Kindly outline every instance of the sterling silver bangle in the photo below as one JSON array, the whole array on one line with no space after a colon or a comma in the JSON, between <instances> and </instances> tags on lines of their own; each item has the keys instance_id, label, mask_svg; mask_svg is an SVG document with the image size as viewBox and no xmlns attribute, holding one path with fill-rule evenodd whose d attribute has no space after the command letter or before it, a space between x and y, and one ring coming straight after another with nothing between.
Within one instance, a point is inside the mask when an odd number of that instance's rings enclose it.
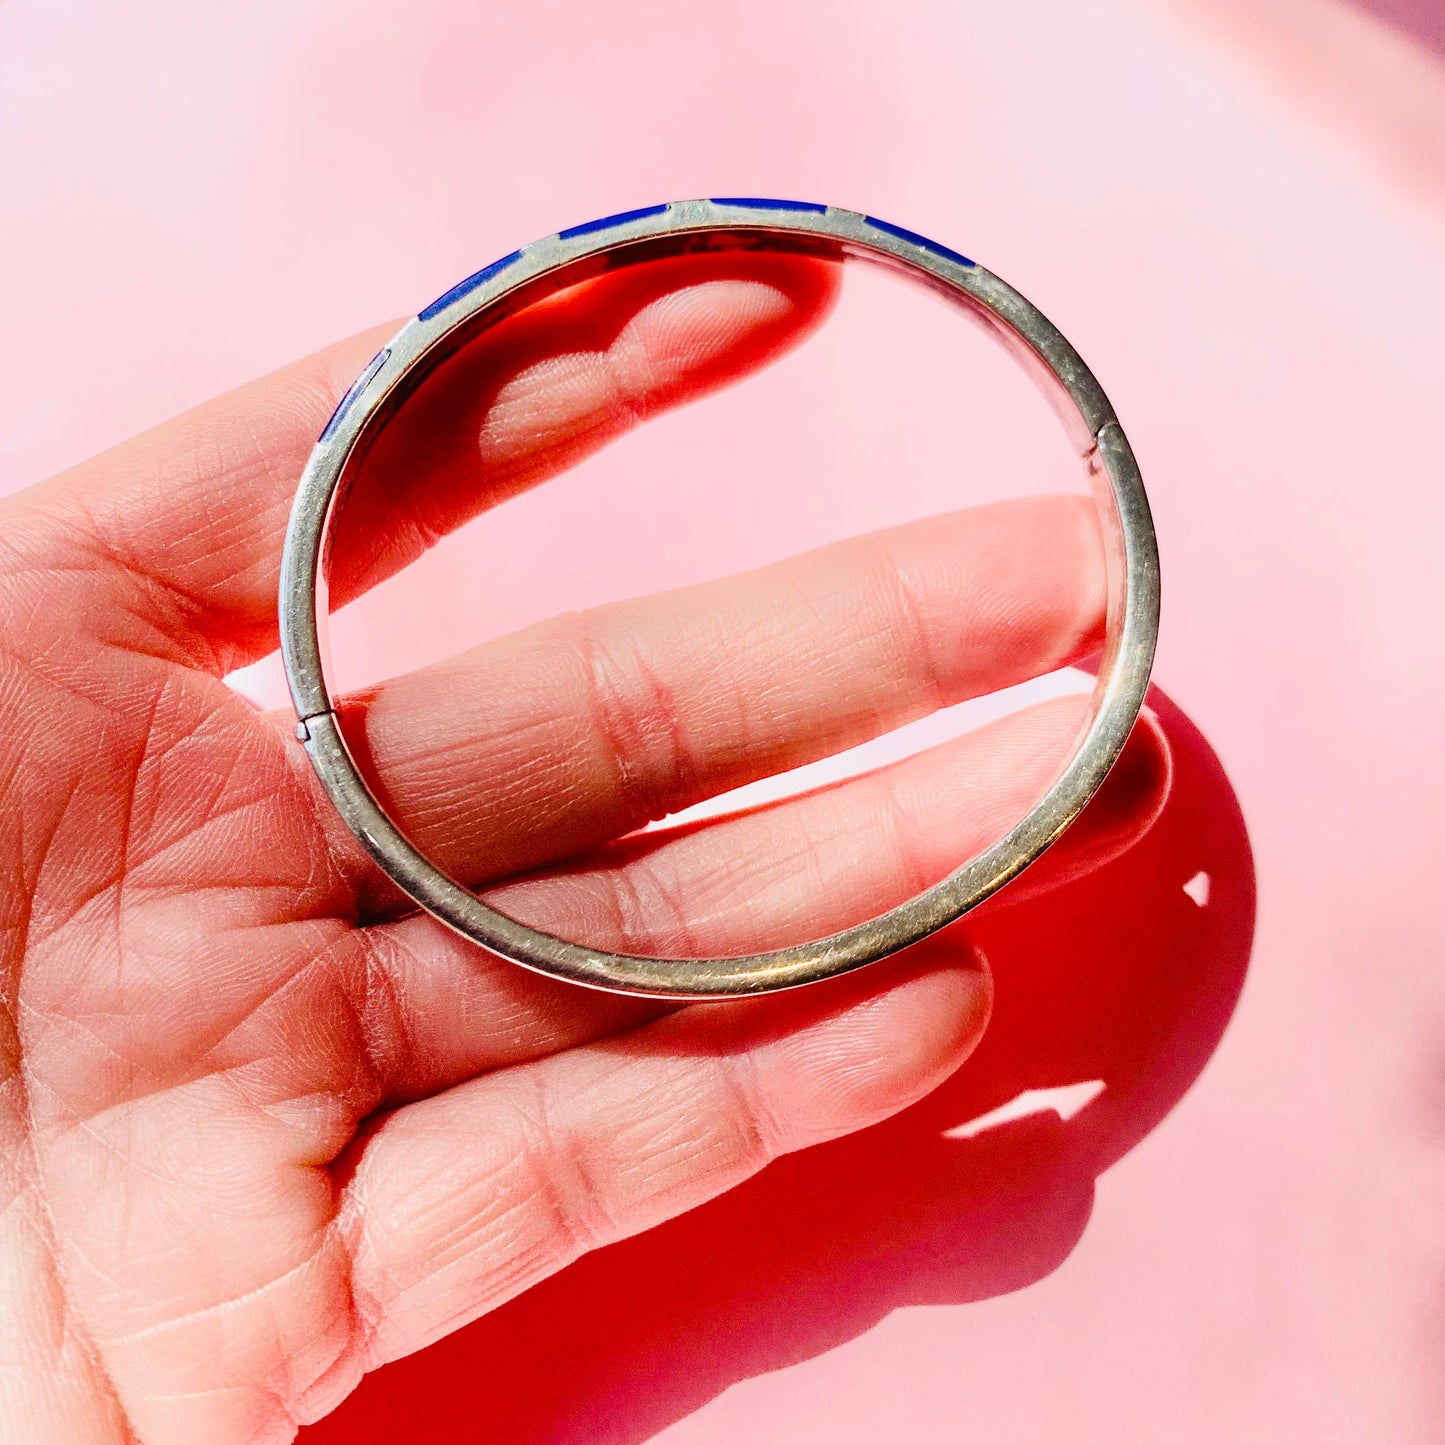
<instances>
[{"instance_id":1,"label":"sterling silver bangle","mask_svg":"<svg viewBox=\"0 0 1445 1445\"><path fill-rule=\"evenodd\" d=\"M1099 383L1061 333L1019 293L962 254L877 218L822 205L757 198L716 198L650 206L569 228L486 266L425 307L377 354L346 394L323 431L299 482L285 543L279 596L280 634L299 736L335 808L380 868L424 910L483 947L529 969L600 989L660 997L731 997L795 987L846 972L896 952L959 918L1008 883L1062 835L1101 784L1124 746L1145 697L1157 636L1160 597L1157 548L1146 496L1132 450ZM923 893L865 922L815 941L742 956L681 959L614 954L555 937L498 912L424 856L389 817L366 785L340 732L324 663L329 529L361 456L400 405L432 370L482 331L547 295L602 273L679 254L737 250L785 252L833 260L856 259L890 268L936 292L988 327L1031 372L1054 402L1085 464L1106 539L1108 587L1106 640L1088 713L1071 756L1040 800L1008 834Z\"/></svg>"}]
</instances>

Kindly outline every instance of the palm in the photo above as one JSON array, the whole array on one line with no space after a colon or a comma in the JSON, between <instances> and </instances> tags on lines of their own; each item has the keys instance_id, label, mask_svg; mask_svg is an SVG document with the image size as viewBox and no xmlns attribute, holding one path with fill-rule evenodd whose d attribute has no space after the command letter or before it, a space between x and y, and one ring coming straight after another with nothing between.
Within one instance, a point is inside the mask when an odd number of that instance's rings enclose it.
<instances>
[{"instance_id":1,"label":"palm","mask_svg":"<svg viewBox=\"0 0 1445 1445\"><path fill-rule=\"evenodd\" d=\"M4 930L0 1070L0 1423L3 1440L278 1442L340 1400L367 1367L422 1346L598 1244L688 1208L788 1150L891 1113L952 1070L986 1015L986 977L956 942L798 997L673 1011L551 984L487 957L401 906L333 821L284 720L256 713L221 677L274 647L274 568L289 487L337 389L370 353L366 339L257 385L9 503L0 526L0 765ZM538 924L626 950L725 952L852 922L942 874L1035 789L1075 719L1065 703L853 784L701 829L612 843L653 817L1088 650L1100 623L1097 570L1087 513L1059 499L902 529L735 581L550 624L390 684L351 706L351 733L403 821L450 868ZM823 312L831 281L803 262L754 258L723 274L715 261L660 268L517 321L443 376L370 463L384 485L358 488L356 541L339 554L340 589L352 595L416 554L422 539L573 459L649 409L697 394L777 352ZM1147 799L1123 823L1073 842L1076 867L1142 825ZM1020 546L1051 563L1048 586L1025 590L1013 563Z\"/></svg>"}]
</instances>

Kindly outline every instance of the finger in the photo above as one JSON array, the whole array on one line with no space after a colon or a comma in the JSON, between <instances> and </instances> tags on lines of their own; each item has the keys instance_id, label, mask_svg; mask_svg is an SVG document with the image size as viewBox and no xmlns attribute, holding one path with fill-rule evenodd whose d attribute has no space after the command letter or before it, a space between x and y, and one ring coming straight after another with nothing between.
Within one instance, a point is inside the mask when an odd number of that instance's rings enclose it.
<instances>
[{"instance_id":1,"label":"finger","mask_svg":"<svg viewBox=\"0 0 1445 1445\"><path fill-rule=\"evenodd\" d=\"M483 895L504 913L540 928L608 951L693 957L751 952L805 941L873 918L931 887L1006 833L1048 786L1077 734L1085 699L1062 698L1031 708L897 763L819 790L731 817L621 840L565 869L551 870L500 885ZM1168 782L1167 751L1158 728L1147 724L1131 739L1098 804L1047 871L1018 881L1021 894L1051 887L1098 866L1140 838L1164 805Z\"/></svg>"},{"instance_id":2,"label":"finger","mask_svg":"<svg viewBox=\"0 0 1445 1445\"><path fill-rule=\"evenodd\" d=\"M344 514L333 567L332 598L336 606L415 558L432 540L521 487L531 485L605 444L654 412L703 395L778 356L821 320L833 296L835 267L801 258L738 252L653 263L577 287L500 324L433 374L392 423L362 469ZM281 543L295 486L311 448L341 394L390 331L390 326L340 344L205 405L31 490L23 504L48 522L31 544L55 565L78 553L101 564L115 607L87 610L95 627L126 628L152 648L171 633L188 656L225 671L273 650Z\"/></svg>"},{"instance_id":3,"label":"finger","mask_svg":"<svg viewBox=\"0 0 1445 1445\"><path fill-rule=\"evenodd\" d=\"M573 869L531 877L489 892L488 901L552 932L612 950L667 954L742 952L820 933L888 907L946 873L1001 834L1072 740L1078 705L1064 700L974 734L876 774L734 818L622 841ZM477 1074L614 1034L668 1010L667 1005L586 991L536 975L486 953L422 914L361 930L370 963L370 1004L358 1007L388 1100L421 1098ZM1065 838L996 898L997 907L1023 901L1084 876L1126 851L1146 833L1168 796L1172 772L1167 743L1152 716L1146 713L1110 778Z\"/></svg>"},{"instance_id":4,"label":"finger","mask_svg":"<svg viewBox=\"0 0 1445 1445\"><path fill-rule=\"evenodd\" d=\"M548 622L387 684L343 705L343 724L361 767L400 826L451 873L473 882L539 866L724 791L838 751L938 709L1064 665L1097 648L1105 611L1105 574L1094 509L1085 497L1047 497L980 508L852 540L748 574ZM399 900L383 894L374 907L399 906Z\"/></svg>"},{"instance_id":5,"label":"finger","mask_svg":"<svg viewBox=\"0 0 1445 1445\"><path fill-rule=\"evenodd\" d=\"M984 1026L989 996L986 975L970 953L937 945L877 971L774 1000L691 1007L625 1036L472 1081L388 1116L346 1163L337 1228L351 1256L353 1291L370 1324L370 1367L418 1349L559 1269L583 1252L647 1228L731 1187L780 1154L865 1126L905 1106L942 1080L970 1051Z\"/></svg>"},{"instance_id":6,"label":"finger","mask_svg":"<svg viewBox=\"0 0 1445 1445\"><path fill-rule=\"evenodd\" d=\"M1174 760L1167 736L1157 715L1146 707L1142 710L1121 755L1098 792L1068 831L1035 863L983 906L991 912L1028 904L1064 886L1079 882L1110 864L1141 842L1158 820L1175 789Z\"/></svg>"},{"instance_id":7,"label":"finger","mask_svg":"<svg viewBox=\"0 0 1445 1445\"><path fill-rule=\"evenodd\" d=\"M500 326L438 369L379 438L357 476L336 529L334 571L340 578L339 602L408 564L434 540L490 506L564 470L659 412L706 395L779 357L820 324L838 293L837 267L795 256L740 253L676 258L613 274L552 297ZM418 483L424 483L425 509L418 509Z\"/></svg>"}]
</instances>

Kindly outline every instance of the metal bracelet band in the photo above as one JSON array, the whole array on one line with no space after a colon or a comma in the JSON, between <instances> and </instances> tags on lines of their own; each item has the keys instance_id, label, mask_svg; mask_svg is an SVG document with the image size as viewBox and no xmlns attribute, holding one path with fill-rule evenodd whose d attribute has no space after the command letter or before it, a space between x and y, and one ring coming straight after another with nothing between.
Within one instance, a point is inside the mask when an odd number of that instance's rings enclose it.
<instances>
[{"instance_id":1,"label":"metal bracelet band","mask_svg":"<svg viewBox=\"0 0 1445 1445\"><path fill-rule=\"evenodd\" d=\"M572 227L484 267L426 307L377 354L337 407L307 463L295 497L283 556L279 603L283 655L302 742L339 813L381 869L422 908L479 945L530 969L595 988L660 997L730 997L800 986L862 966L910 945L959 918L1008 883L1052 844L1077 817L1121 753L1145 697L1157 636L1159 601L1158 557L1148 502L1131 448L1101 387L1067 340L1036 308L1000 279L950 248L875 218L823 205L757 198L717 198L652 206ZM324 664L329 528L364 450L429 372L482 331L547 295L604 272L679 254L741 249L787 252L835 260L853 258L893 269L928 287L987 325L1028 368L1054 402L1087 468L1106 539L1108 586L1106 642L1087 716L1071 756L1044 795L1008 834L923 893L876 917L816 941L743 956L680 959L614 954L552 936L500 913L426 859L386 813L363 780L339 728Z\"/></svg>"}]
</instances>

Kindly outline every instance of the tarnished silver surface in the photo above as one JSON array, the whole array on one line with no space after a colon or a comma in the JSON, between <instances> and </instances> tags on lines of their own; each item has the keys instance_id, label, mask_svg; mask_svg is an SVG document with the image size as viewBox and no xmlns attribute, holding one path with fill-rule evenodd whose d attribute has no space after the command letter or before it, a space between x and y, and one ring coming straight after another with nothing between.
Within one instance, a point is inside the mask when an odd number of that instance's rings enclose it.
<instances>
[{"instance_id":1,"label":"tarnished silver surface","mask_svg":"<svg viewBox=\"0 0 1445 1445\"><path fill-rule=\"evenodd\" d=\"M1114 764L1135 722L1149 683L1159 616L1158 556L1149 508L1133 453L1103 390L1070 344L1040 312L998 277L944 246L856 212L792 202L693 200L626 213L546 237L462 283L402 328L353 386L312 453L298 487L284 550L279 601L283 654L301 737L320 779L341 815L381 868L423 908L474 942L525 967L591 987L661 997L729 997L794 987L848 971L898 951L959 918L1017 876L1071 825ZM397 827L366 787L338 727L324 666L328 528L361 452L426 374L482 330L540 298L603 271L688 252L739 248L789 251L837 260L851 258L889 267L934 290L989 327L1046 389L1082 456L1098 504L1108 553L1109 585L1105 649L1090 707L1073 754L1044 796L1007 835L922 894L868 921L816 941L750 955L692 959L618 955L566 941L527 926L492 908L425 858Z\"/></svg>"}]
</instances>

